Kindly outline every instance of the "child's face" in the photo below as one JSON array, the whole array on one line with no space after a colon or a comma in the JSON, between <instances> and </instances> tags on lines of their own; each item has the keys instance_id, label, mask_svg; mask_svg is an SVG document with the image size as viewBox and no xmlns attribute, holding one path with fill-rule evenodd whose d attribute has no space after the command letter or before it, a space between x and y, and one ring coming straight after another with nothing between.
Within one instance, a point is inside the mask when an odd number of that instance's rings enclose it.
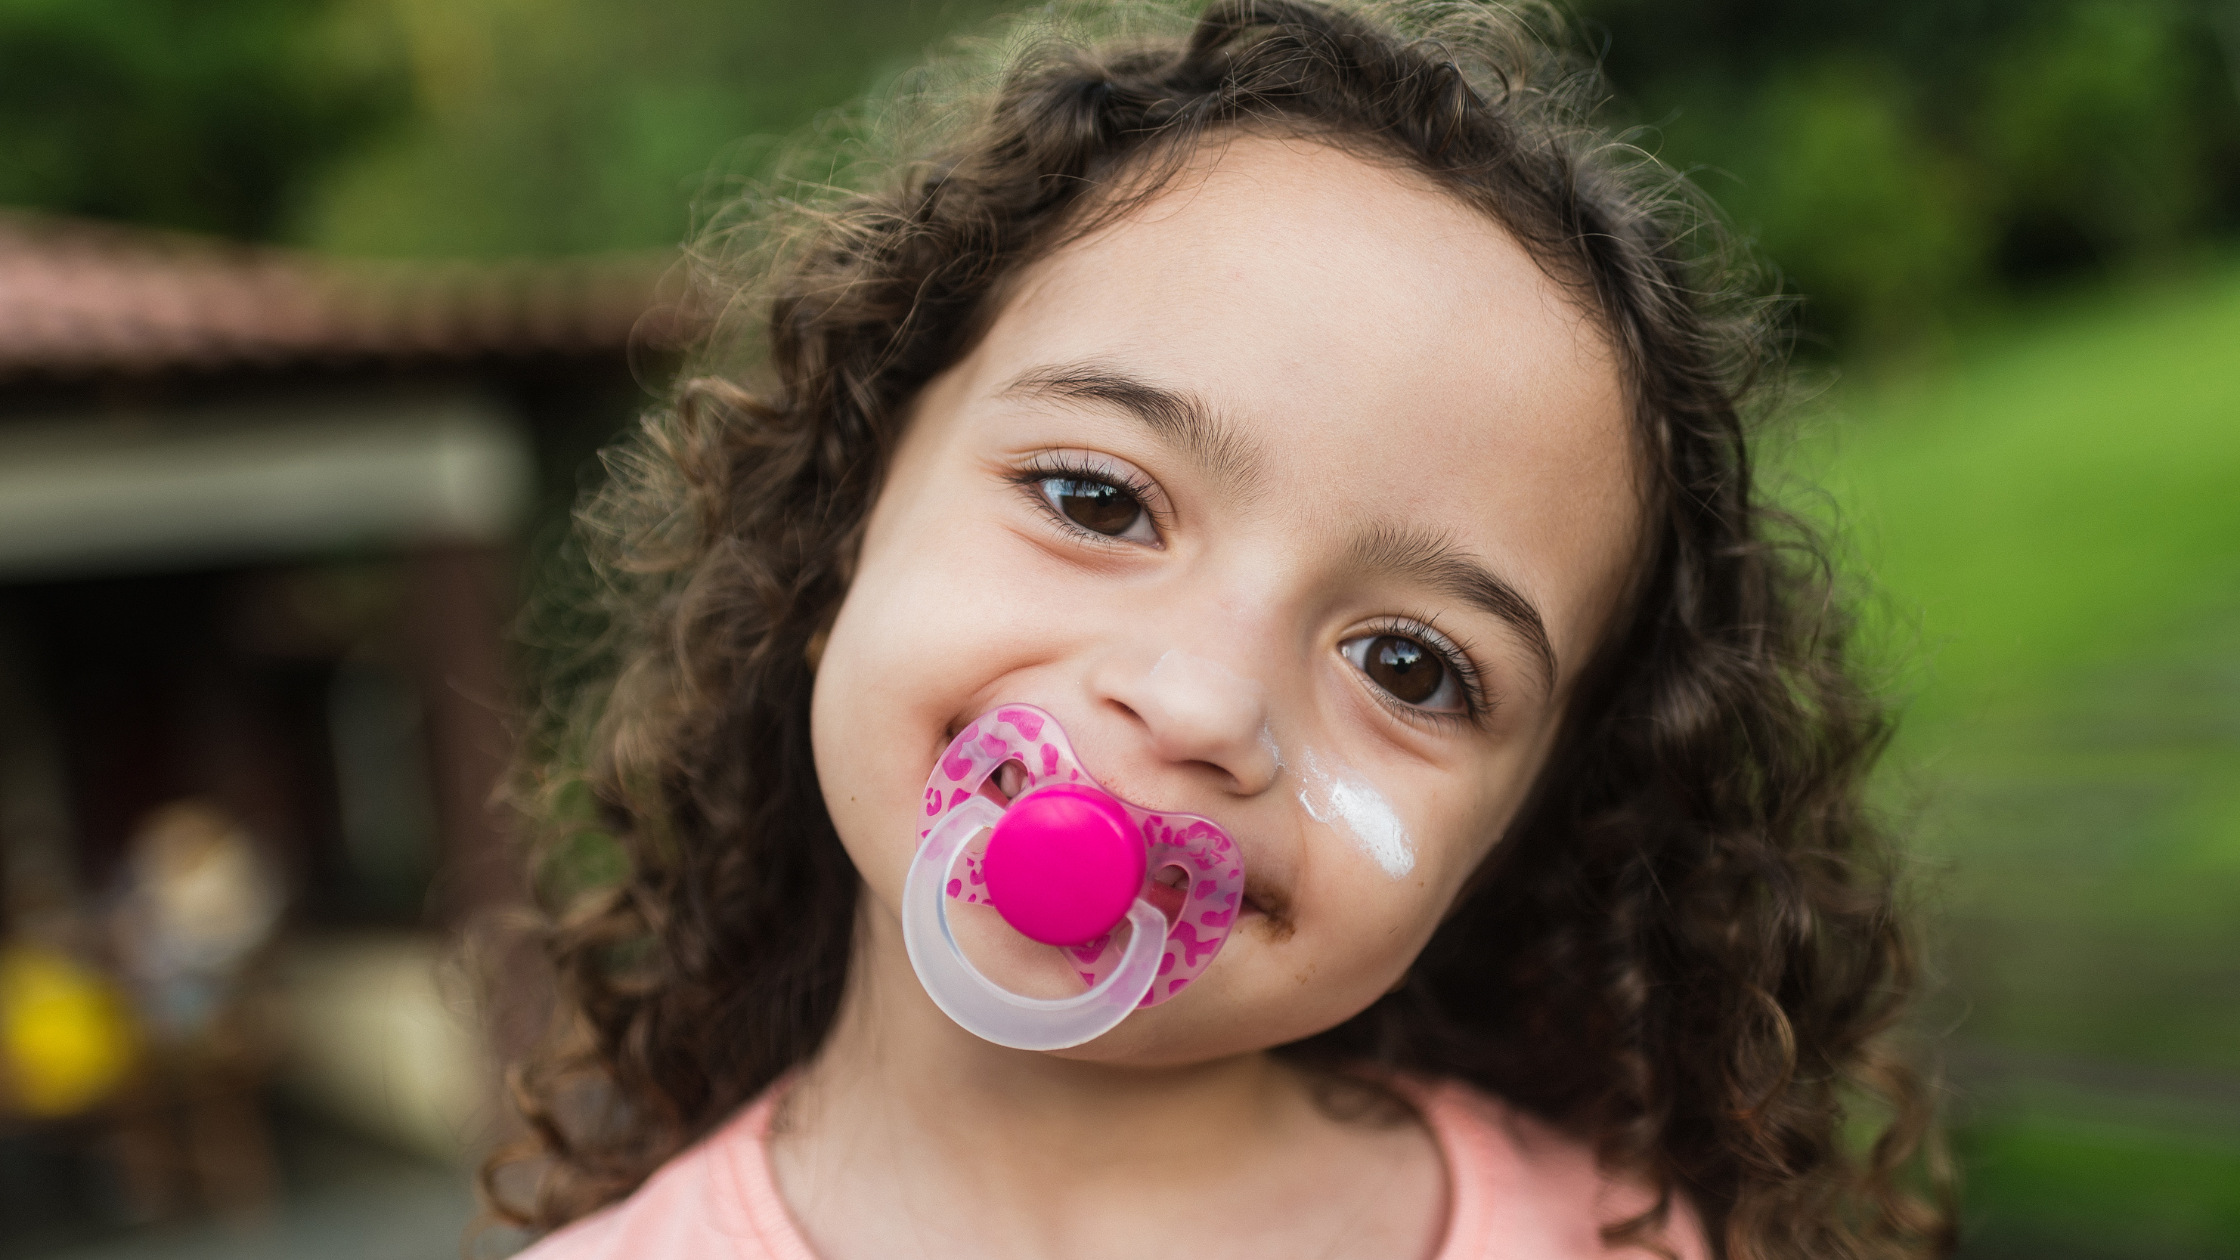
<instances>
[{"instance_id":1,"label":"child's face","mask_svg":"<svg viewBox=\"0 0 2240 1260\"><path fill-rule=\"evenodd\" d=\"M1146 206L1027 269L974 351L925 388L870 520L854 581L820 662L814 702L815 753L826 804L868 890L869 949L901 955L900 896L916 839L922 788L938 754L965 723L1000 702L1031 702L1054 713L1105 787L1146 807L1203 814L1225 826L1245 854L1251 905L1217 961L1189 991L1068 1055L1120 1061L1177 1063L1282 1043L1339 1023L1396 984L1518 808L1548 752L1568 690L1622 595L1640 519L1627 401L1615 361L1597 325L1498 225L1417 177L1305 141L1244 137L1198 163Z\"/></svg>"}]
</instances>

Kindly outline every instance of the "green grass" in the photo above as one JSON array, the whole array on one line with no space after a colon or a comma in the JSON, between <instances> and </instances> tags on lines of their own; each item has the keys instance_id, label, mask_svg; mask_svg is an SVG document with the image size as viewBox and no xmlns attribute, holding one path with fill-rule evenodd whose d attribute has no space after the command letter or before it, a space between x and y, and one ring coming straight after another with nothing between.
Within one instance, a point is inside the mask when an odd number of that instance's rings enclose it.
<instances>
[{"instance_id":1,"label":"green grass","mask_svg":"<svg viewBox=\"0 0 2240 1260\"><path fill-rule=\"evenodd\" d=\"M1905 716L1879 791L1917 854L1941 983L1933 1017L1981 1058L2090 1066L2085 1095L2022 1104L1963 1091L1958 1112L1982 1254L2240 1255L2240 1099L2240 266L2185 282L2070 301L1967 346L1944 371L1833 390L1783 459L1800 484L1827 488L1812 504L1874 587L1865 622L1870 656L1887 663ZM2187 1090L2214 1093L2219 1104L2188 1109Z\"/></svg>"},{"instance_id":2,"label":"green grass","mask_svg":"<svg viewBox=\"0 0 2240 1260\"><path fill-rule=\"evenodd\" d=\"M2009 1248L2045 1255L2079 1254L2136 1257L2203 1257L2232 1254L2232 1241L2240 1238L2240 1143L2158 1130L2123 1122L2054 1113L2020 1112L2000 1123L1964 1133L1958 1147L1968 1169L1968 1216L1977 1236L2010 1241Z\"/></svg>"},{"instance_id":3,"label":"green grass","mask_svg":"<svg viewBox=\"0 0 2240 1260\"><path fill-rule=\"evenodd\" d=\"M1920 850L1951 865L1944 891L1957 911L2063 918L2083 929L2140 926L2223 935L2240 916L2240 268L2192 284L2074 305L1964 352L1957 367L1931 378L1839 393L1791 454L1791 463L1830 492L1841 538L1874 582L1867 637L1875 655L1904 663L1894 674L1905 714L1889 777L1890 799L1901 812L1917 809ZM2240 1070L2240 1038L2223 1061Z\"/></svg>"},{"instance_id":4,"label":"green grass","mask_svg":"<svg viewBox=\"0 0 2240 1260\"><path fill-rule=\"evenodd\" d=\"M2203 283L2077 306L1964 351L1955 370L1854 396L1838 393L1838 409L1807 445L1851 522L1852 541L1902 608L1917 613L1933 671L1914 708L1915 732L1936 739L2000 702L2029 701L2079 667L2147 656L2190 618L2240 603L2240 268Z\"/></svg>"}]
</instances>

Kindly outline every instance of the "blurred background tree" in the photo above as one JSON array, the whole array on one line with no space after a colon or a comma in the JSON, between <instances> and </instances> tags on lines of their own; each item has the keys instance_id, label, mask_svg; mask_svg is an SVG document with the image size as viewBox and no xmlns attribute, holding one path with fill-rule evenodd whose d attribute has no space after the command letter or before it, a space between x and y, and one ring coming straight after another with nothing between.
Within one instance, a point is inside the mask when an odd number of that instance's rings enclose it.
<instances>
[{"instance_id":1,"label":"blurred background tree","mask_svg":"<svg viewBox=\"0 0 2240 1260\"><path fill-rule=\"evenodd\" d=\"M844 106L988 7L900 0L646 0L626 5L609 0L343 0L357 8L342 25L350 38L407 66L415 108L409 122L380 136L310 188L290 229L306 242L349 253L436 255L576 252L673 246L688 230L688 211L710 177L750 162L753 143L794 132L820 111Z\"/></svg>"},{"instance_id":2,"label":"blurred background tree","mask_svg":"<svg viewBox=\"0 0 2240 1260\"><path fill-rule=\"evenodd\" d=\"M275 0L0 0L0 202L381 255L484 256L663 247L681 239L711 172L751 166L751 139L783 136L911 62L931 43L1003 6L982 0ZM1582 0L1580 26L1622 90L1611 113L1643 123L1643 144L1692 172L1804 295L1808 346L1862 356L1934 346L1970 317L2051 282L2178 265L2240 228L2240 107L2234 58L2240 9L2208 0L1701 0Z\"/></svg>"},{"instance_id":3,"label":"blurred background tree","mask_svg":"<svg viewBox=\"0 0 2240 1260\"><path fill-rule=\"evenodd\" d=\"M1585 10L1627 112L1650 126L1644 144L1694 175L1784 270L1789 289L1808 296L1806 326L1838 348L1869 353L1948 333L1954 318L2055 281L2182 263L2200 243L2240 228L2240 79L2232 54L2240 10L2184 0L1832 0L1807 5L1786 0L1590 0Z\"/></svg>"},{"instance_id":4,"label":"blurred background tree","mask_svg":"<svg viewBox=\"0 0 2240 1260\"><path fill-rule=\"evenodd\" d=\"M338 35L332 5L285 0L0 0L0 204L264 239L290 232L292 204L316 179L348 161L385 128L403 124L411 105L406 65Z\"/></svg>"},{"instance_id":5,"label":"blurred background tree","mask_svg":"<svg viewBox=\"0 0 2240 1260\"><path fill-rule=\"evenodd\" d=\"M666 247L681 240L706 173L736 161L741 144L793 132L819 111L844 105L992 6L900 0L638 0L0 0L0 203L292 243L344 253L420 257L555 254Z\"/></svg>"}]
</instances>

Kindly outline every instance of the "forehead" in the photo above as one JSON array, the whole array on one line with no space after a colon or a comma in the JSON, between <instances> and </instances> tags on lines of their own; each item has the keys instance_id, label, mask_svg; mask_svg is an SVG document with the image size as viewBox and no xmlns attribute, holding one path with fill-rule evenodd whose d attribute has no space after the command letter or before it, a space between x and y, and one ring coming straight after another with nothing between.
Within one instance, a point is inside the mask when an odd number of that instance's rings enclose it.
<instances>
[{"instance_id":1,"label":"forehead","mask_svg":"<svg viewBox=\"0 0 2240 1260\"><path fill-rule=\"evenodd\" d=\"M1309 140L1246 135L1206 148L1148 200L1026 269L974 355L973 377L986 389L1052 364L1095 363L1196 395L1262 454L1274 512L1290 506L1303 529L1335 529L1360 520L1443 531L1503 570L1541 604L1565 658L1574 661L1622 582L1636 516L1632 446L1623 382L1599 324L1497 223L1416 173Z\"/></svg>"}]
</instances>

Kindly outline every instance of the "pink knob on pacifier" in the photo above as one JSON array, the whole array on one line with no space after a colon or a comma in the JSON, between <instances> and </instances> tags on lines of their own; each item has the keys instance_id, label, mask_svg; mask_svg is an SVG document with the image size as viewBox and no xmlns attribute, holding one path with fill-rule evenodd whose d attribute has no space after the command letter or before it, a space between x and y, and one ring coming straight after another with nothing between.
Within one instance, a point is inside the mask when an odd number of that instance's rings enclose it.
<instances>
[{"instance_id":1,"label":"pink knob on pacifier","mask_svg":"<svg viewBox=\"0 0 2240 1260\"><path fill-rule=\"evenodd\" d=\"M991 831L982 865L989 899L1012 928L1040 943L1057 946L1079 946L1115 929L1144 888L1147 865L1145 845L1122 806L1102 790L1082 784L1060 784L1041 789L1015 802Z\"/></svg>"}]
</instances>

